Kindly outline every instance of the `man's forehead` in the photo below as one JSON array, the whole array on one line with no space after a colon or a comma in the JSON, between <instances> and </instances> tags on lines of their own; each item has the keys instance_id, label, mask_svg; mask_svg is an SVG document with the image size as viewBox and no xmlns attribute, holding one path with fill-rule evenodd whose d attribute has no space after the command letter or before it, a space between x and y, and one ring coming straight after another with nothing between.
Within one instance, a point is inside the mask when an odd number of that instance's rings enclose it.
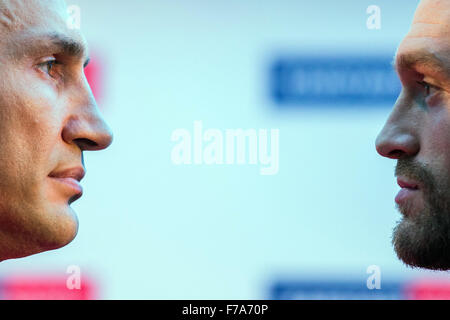
<instances>
[{"instance_id":1,"label":"man's forehead","mask_svg":"<svg viewBox=\"0 0 450 320\"><path fill-rule=\"evenodd\" d=\"M422 0L419 5L415 13L410 32L408 33L408 37L418 37L441 38L446 38L450 41L450 0Z\"/></svg>"},{"instance_id":2,"label":"man's forehead","mask_svg":"<svg viewBox=\"0 0 450 320\"><path fill-rule=\"evenodd\" d=\"M414 19L415 20L431 21L435 23L440 23L450 25L448 19L450 16L450 0L421 0L417 8Z\"/></svg>"},{"instance_id":3,"label":"man's forehead","mask_svg":"<svg viewBox=\"0 0 450 320\"><path fill-rule=\"evenodd\" d=\"M420 70L415 69L420 73L425 70L439 72L443 74L449 75L450 57L450 0L422 0L417 9L410 30L398 48L395 60L399 69L418 67Z\"/></svg>"},{"instance_id":4,"label":"man's forehead","mask_svg":"<svg viewBox=\"0 0 450 320\"><path fill-rule=\"evenodd\" d=\"M85 40L79 30L70 30L67 25L68 17L67 8L64 0L0 0L0 48L3 47L2 51L9 55L18 58L25 56L43 53L52 49L66 52L72 55L87 56L87 45Z\"/></svg>"},{"instance_id":5,"label":"man's forehead","mask_svg":"<svg viewBox=\"0 0 450 320\"><path fill-rule=\"evenodd\" d=\"M58 23L60 24L67 21L67 15L66 4L64 0L0 0L0 34L5 34L5 32L23 31L23 30L33 26L46 25Z\"/></svg>"}]
</instances>

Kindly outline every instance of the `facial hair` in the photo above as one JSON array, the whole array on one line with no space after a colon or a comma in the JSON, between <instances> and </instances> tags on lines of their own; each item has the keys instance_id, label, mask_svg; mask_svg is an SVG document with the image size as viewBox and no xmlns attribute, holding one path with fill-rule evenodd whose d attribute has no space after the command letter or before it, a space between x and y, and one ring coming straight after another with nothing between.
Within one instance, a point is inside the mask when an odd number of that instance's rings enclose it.
<instances>
[{"instance_id":1,"label":"facial hair","mask_svg":"<svg viewBox=\"0 0 450 320\"><path fill-rule=\"evenodd\" d=\"M450 270L450 189L449 176L445 174L434 175L430 167L408 158L409 159L399 159L397 165L395 172L396 176L403 176L412 179L420 184L420 190L423 194L425 204L423 210L413 215L408 215L412 208L407 205L397 206L403 216L396 227L394 229L392 241L394 248L399 259L409 266L434 270Z\"/></svg>"}]
</instances>

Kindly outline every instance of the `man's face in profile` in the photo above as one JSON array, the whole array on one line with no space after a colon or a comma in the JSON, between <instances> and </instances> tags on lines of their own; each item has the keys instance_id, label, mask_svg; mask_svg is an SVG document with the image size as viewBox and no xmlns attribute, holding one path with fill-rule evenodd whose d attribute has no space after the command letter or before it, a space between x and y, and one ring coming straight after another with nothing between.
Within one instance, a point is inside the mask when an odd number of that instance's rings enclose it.
<instances>
[{"instance_id":1,"label":"man's face in profile","mask_svg":"<svg viewBox=\"0 0 450 320\"><path fill-rule=\"evenodd\" d=\"M76 215L69 205L81 196L82 192L78 183L84 176L83 150L102 150L111 144L112 136L100 115L83 71L88 59L85 41L78 30L71 30L67 25L67 9L63 0L0 0L0 260L22 257L64 246L73 240L77 233L78 223Z\"/></svg>"},{"instance_id":2,"label":"man's face in profile","mask_svg":"<svg viewBox=\"0 0 450 320\"><path fill-rule=\"evenodd\" d=\"M400 45L396 54L395 65L403 86L402 91L387 121L376 142L377 151L383 156L397 160L396 175L401 190L395 200L402 215L402 219L394 230L393 243L398 257L410 266L439 270L450 270L450 0L422 0L417 10L410 31Z\"/></svg>"}]
</instances>

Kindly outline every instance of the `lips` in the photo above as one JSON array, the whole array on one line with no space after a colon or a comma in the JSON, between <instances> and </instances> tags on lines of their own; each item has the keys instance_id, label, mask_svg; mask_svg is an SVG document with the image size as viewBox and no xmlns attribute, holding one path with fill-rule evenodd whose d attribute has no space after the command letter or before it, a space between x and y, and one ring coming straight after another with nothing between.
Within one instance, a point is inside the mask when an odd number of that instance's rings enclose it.
<instances>
[{"instance_id":1,"label":"lips","mask_svg":"<svg viewBox=\"0 0 450 320\"><path fill-rule=\"evenodd\" d=\"M416 195L419 190L419 184L411 180L407 180L406 178L398 178L397 181L398 184L401 188L395 199L395 202L400 205L404 203L409 200Z\"/></svg>"},{"instance_id":2,"label":"lips","mask_svg":"<svg viewBox=\"0 0 450 320\"><path fill-rule=\"evenodd\" d=\"M397 181L398 185L402 188L411 189L417 190L418 188L418 184L416 183L411 181L411 182L406 180L402 178L398 178Z\"/></svg>"},{"instance_id":3,"label":"lips","mask_svg":"<svg viewBox=\"0 0 450 320\"><path fill-rule=\"evenodd\" d=\"M75 167L77 168L73 168L59 171L50 173L49 177L51 178L64 179L73 179L79 182L83 179L85 175L85 171L84 169L80 167Z\"/></svg>"},{"instance_id":4,"label":"lips","mask_svg":"<svg viewBox=\"0 0 450 320\"><path fill-rule=\"evenodd\" d=\"M80 184L81 180L85 177L85 172L84 168L80 167L76 167L74 168L66 169L53 172L48 175L52 180L57 182L60 187L57 189L61 189L65 195L69 197L69 204L70 204L78 199L82 196L83 190Z\"/></svg>"}]
</instances>

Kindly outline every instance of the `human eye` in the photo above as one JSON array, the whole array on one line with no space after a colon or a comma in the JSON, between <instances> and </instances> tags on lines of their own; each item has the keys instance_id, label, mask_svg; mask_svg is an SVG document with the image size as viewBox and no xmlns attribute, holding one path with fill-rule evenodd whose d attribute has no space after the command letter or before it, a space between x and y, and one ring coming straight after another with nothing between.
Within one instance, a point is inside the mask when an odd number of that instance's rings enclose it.
<instances>
[{"instance_id":1,"label":"human eye","mask_svg":"<svg viewBox=\"0 0 450 320\"><path fill-rule=\"evenodd\" d=\"M53 78L55 78L58 76L57 69L56 71L57 66L61 65L61 63L55 58L49 58L42 62L37 65L37 69L47 75Z\"/></svg>"},{"instance_id":2,"label":"human eye","mask_svg":"<svg viewBox=\"0 0 450 320\"><path fill-rule=\"evenodd\" d=\"M440 88L425 81L417 81L418 84L422 86L425 92L425 97L427 98L431 96L435 93L440 90Z\"/></svg>"}]
</instances>

